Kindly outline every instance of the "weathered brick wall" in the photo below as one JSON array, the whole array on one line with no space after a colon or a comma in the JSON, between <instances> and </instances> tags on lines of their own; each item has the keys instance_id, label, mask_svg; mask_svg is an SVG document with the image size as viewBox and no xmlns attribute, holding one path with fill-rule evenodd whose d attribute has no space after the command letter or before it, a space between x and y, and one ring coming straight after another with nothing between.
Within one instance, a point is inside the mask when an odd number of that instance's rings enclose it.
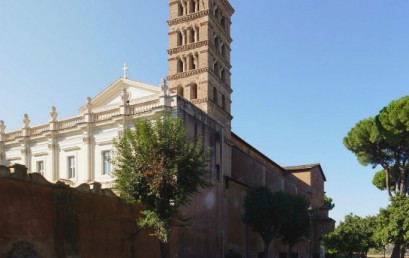
<instances>
[{"instance_id":1,"label":"weathered brick wall","mask_svg":"<svg viewBox=\"0 0 409 258\"><path fill-rule=\"evenodd\" d=\"M23 166L10 169L0 165L0 257L18 257L12 255L19 253L12 249L18 243L25 243L31 245L38 257L49 258L81 257L86 258L108 258L159 257L157 240L148 236L143 232L136 234L137 230L135 220L139 213L139 206L126 204L113 194L110 190L100 189L100 185L96 183L92 185L82 185L76 188L71 188L62 182L51 184L38 174L27 174Z\"/></svg>"}]
</instances>

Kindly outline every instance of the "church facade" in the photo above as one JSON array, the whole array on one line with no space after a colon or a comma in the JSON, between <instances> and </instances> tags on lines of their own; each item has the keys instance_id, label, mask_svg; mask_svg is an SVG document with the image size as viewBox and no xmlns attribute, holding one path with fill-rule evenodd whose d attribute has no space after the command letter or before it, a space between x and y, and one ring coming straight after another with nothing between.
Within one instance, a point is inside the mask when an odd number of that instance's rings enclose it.
<instances>
[{"instance_id":1,"label":"church facade","mask_svg":"<svg viewBox=\"0 0 409 258\"><path fill-rule=\"evenodd\" d=\"M230 65L231 41L230 32L231 20L234 10L228 0L170 0L168 67L168 75L158 86L128 79L124 68L124 75L94 97L86 99L84 106L80 107L76 116L60 120L57 108L52 106L48 123L32 126L28 115L24 116L21 130L6 133L5 123L0 120L0 165L24 164L31 172L40 173L51 182L63 181L71 185L99 182L106 188L111 187L114 179L112 175L113 168L109 161L114 152L114 140L119 138L126 129L132 127L135 119L141 117L150 117L160 111L167 110L185 122L191 135L201 135L205 145L212 149L208 168L214 187L194 197L193 204L182 211L193 220L190 229L175 228L171 240L172 257L256 257L263 249L262 242L257 235L241 222L244 197L250 187L264 185L275 191L283 191L308 198L314 211L312 242L302 241L295 251L301 256L320 255L320 237L333 229L334 221L329 218L323 202L325 176L319 164L296 166L283 168L232 132L231 97L232 91ZM286 250L284 245L278 240L273 243L271 257L278 257L279 253Z\"/></svg>"}]
</instances>

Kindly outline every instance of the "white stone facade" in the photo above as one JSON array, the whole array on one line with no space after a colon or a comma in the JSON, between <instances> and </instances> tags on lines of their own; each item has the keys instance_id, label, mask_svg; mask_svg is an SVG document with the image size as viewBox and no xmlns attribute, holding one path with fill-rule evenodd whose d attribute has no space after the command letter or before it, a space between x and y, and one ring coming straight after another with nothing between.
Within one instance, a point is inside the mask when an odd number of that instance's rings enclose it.
<instances>
[{"instance_id":1,"label":"white stone facade","mask_svg":"<svg viewBox=\"0 0 409 258\"><path fill-rule=\"evenodd\" d=\"M125 129L131 127L135 118L143 116L149 116L165 108L172 108L171 102L176 104L177 99L174 93L172 97L167 94L167 86L164 80L161 86L156 86L130 80L124 76L93 98L87 98L85 105L79 109L79 115L66 119L58 119L58 114L55 106L51 109L49 123L31 127L28 115L24 115L22 130L6 133L4 121L0 121L0 165L8 166L14 163L26 165L30 172L40 172L49 180L53 182L62 179L68 179L74 184L78 184L98 181L108 186L112 181L112 167L106 157L112 155L114 140L118 138Z\"/></svg>"}]
</instances>

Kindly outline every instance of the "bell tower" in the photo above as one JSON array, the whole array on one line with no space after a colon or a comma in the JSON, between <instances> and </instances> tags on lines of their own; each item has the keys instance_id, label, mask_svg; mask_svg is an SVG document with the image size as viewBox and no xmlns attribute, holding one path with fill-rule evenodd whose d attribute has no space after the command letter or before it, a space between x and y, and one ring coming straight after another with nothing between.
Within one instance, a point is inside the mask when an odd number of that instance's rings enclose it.
<instances>
[{"instance_id":1,"label":"bell tower","mask_svg":"<svg viewBox=\"0 0 409 258\"><path fill-rule=\"evenodd\" d=\"M224 126L224 135L229 141L230 137L232 116L231 115L231 82L230 45L232 41L230 35L231 17L235 11L227 0L170 0L170 18L168 22L169 28L168 73L169 89L183 97L198 107Z\"/></svg>"}]
</instances>

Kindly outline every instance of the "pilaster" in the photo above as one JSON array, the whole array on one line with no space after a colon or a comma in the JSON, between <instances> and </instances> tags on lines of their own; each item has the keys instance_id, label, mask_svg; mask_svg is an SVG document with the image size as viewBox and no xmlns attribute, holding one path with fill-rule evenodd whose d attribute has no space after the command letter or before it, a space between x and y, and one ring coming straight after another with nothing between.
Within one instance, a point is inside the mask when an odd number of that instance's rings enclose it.
<instances>
[{"instance_id":1,"label":"pilaster","mask_svg":"<svg viewBox=\"0 0 409 258\"><path fill-rule=\"evenodd\" d=\"M0 120L0 165L5 165L5 131L6 126L4 125L4 121Z\"/></svg>"},{"instance_id":2,"label":"pilaster","mask_svg":"<svg viewBox=\"0 0 409 258\"><path fill-rule=\"evenodd\" d=\"M47 160L47 164L45 174L46 172L46 177L50 178L52 182L56 182L59 178L59 148L57 136L58 136L58 114L55 107L53 106L52 108L51 106L50 117L49 125L48 142L49 158Z\"/></svg>"},{"instance_id":3,"label":"pilaster","mask_svg":"<svg viewBox=\"0 0 409 258\"><path fill-rule=\"evenodd\" d=\"M91 103L91 98L88 97L86 105L87 109L86 113L84 115L84 123L81 127L83 131L83 140L85 156L83 169L84 171L85 178L79 178L80 182L81 181L93 182L95 180L94 165L94 134L93 132L94 128L93 124L94 120L94 115L92 111L93 106ZM82 173L78 173L79 176ZM123 66L126 67L126 65Z\"/></svg>"}]
</instances>

